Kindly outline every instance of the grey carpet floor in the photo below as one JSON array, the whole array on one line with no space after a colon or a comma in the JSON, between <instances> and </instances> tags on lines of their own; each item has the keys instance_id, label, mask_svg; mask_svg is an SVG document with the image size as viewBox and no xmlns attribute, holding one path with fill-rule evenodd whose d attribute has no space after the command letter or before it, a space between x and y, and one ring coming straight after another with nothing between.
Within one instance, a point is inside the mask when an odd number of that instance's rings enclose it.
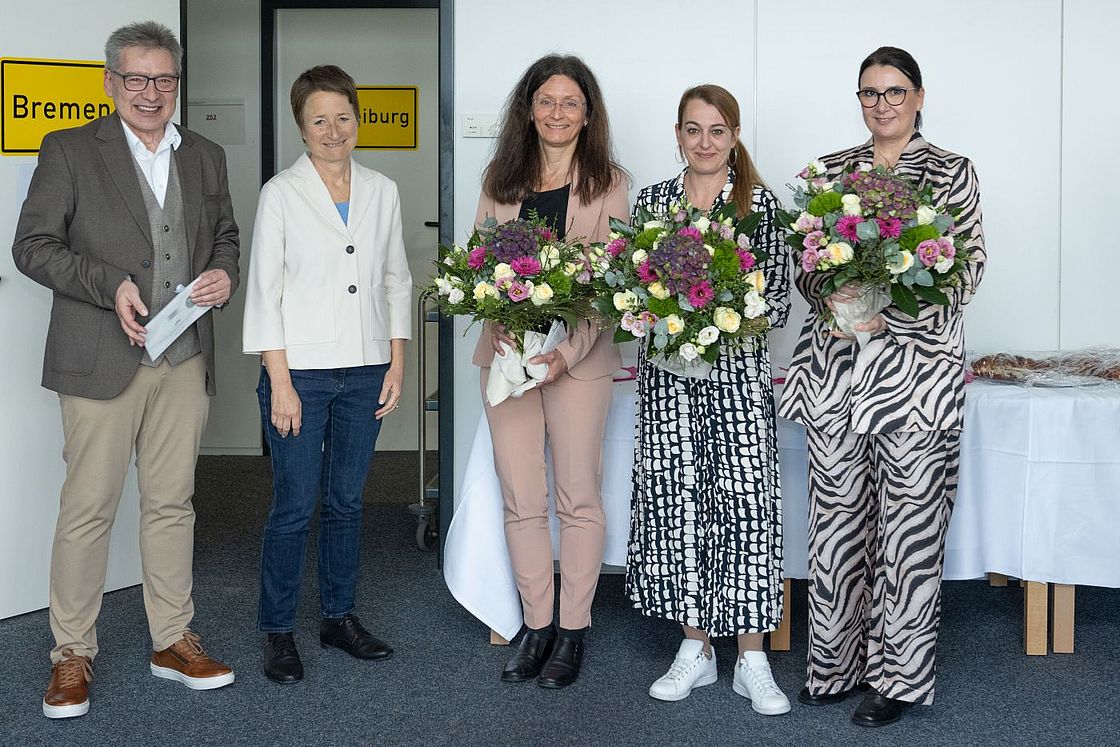
<instances>
[{"instance_id":1,"label":"grey carpet floor","mask_svg":"<svg viewBox=\"0 0 1120 747\"><path fill-rule=\"evenodd\" d=\"M675 704L650 700L647 686L667 668L680 638L672 625L642 617L626 604L619 575L604 576L599 588L583 674L576 686L560 691L500 683L497 675L510 650L488 646L486 629L453 601L430 554L415 549L414 521L405 508L415 495L416 459L404 454L379 455L369 486L358 611L370 628L396 646L390 662L361 662L318 646L313 548L310 552L297 634L307 678L297 685L275 686L260 673L261 637L254 632L260 533L269 500L270 467L262 457L203 457L199 465L195 583L196 625L210 651L235 667L238 679L230 688L199 693L147 674L148 636L139 586L106 595L98 629L102 650L96 662L90 714L81 718L50 722L41 715L40 702L49 672L50 635L45 611L0 621L0 638L6 650L0 670L0 743L7 745L652 745L794 744L1099 745L1120 743L1120 698L1114 688L1120 671L1120 590L1080 588L1077 599L1077 654L1027 658L1021 651L1021 592L1016 586L998 590L978 581L945 584L936 704L909 710L900 724L872 731L847 722L857 700L818 709L795 704L790 715L760 717L730 687L735 644L730 640L717 641L720 681ZM805 651L805 582L794 583L792 651L770 655L777 682L793 697L803 680Z\"/></svg>"}]
</instances>

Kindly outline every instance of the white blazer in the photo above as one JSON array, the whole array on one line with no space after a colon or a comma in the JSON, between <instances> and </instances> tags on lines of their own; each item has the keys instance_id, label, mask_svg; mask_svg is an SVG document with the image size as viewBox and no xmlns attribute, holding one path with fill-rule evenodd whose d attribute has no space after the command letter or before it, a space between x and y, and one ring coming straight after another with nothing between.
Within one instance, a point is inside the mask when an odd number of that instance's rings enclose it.
<instances>
[{"instance_id":1,"label":"white blazer","mask_svg":"<svg viewBox=\"0 0 1120 747\"><path fill-rule=\"evenodd\" d=\"M390 338L412 338L412 280L404 248L398 189L392 180L351 160L351 188L348 223L344 224L327 188L305 153L288 169L274 176L261 190L254 227L243 324L243 353L254 354L269 350L285 349L290 369L327 369L386 363L390 361Z\"/></svg>"}]
</instances>

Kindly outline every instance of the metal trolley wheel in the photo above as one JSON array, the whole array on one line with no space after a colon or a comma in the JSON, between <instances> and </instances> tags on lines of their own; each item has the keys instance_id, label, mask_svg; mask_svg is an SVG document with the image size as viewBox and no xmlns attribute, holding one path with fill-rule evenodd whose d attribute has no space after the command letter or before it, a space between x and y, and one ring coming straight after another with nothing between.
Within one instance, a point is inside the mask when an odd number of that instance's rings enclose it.
<instances>
[{"instance_id":1,"label":"metal trolley wheel","mask_svg":"<svg viewBox=\"0 0 1120 747\"><path fill-rule=\"evenodd\" d=\"M417 518L417 525L415 535L416 546L423 551L434 551L438 544L439 536L438 525L433 522L435 515L435 505L431 503L414 503L409 505L409 511Z\"/></svg>"}]
</instances>

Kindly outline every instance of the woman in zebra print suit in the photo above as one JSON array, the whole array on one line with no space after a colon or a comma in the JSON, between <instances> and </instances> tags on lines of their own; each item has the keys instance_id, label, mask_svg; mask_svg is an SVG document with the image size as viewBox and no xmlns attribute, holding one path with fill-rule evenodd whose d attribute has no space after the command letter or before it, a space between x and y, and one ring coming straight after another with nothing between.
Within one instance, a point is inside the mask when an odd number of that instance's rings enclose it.
<instances>
[{"instance_id":1,"label":"woman in zebra print suit","mask_svg":"<svg viewBox=\"0 0 1120 747\"><path fill-rule=\"evenodd\" d=\"M795 285L812 306L794 354L778 414L808 428L810 516L809 541L809 646L807 682L798 699L811 706L839 702L858 686L870 688L851 720L859 725L878 726L897 720L906 704L933 702L934 666L945 536L957 487L959 441L964 400L963 311L981 280L985 259L977 178L970 160L927 143L919 131L924 92L917 62L901 48L881 47L864 60L860 70L858 96L871 137L868 143L821 158L833 179L850 163L885 166L921 185L932 185L935 204L961 209L957 224L973 254L961 286L950 290L948 306L923 303L916 319L891 306L861 328L874 335L864 348L822 321L826 311L851 296L842 291L821 299L822 275L796 271Z\"/></svg>"},{"instance_id":2,"label":"woman in zebra print suit","mask_svg":"<svg viewBox=\"0 0 1120 747\"><path fill-rule=\"evenodd\" d=\"M665 371L642 358L638 380L638 416L630 538L627 565L627 593L642 613L682 624L685 637L668 672L651 685L650 696L672 702L686 698L694 687L715 683L718 674L709 636L738 636L739 651L732 688L764 716L789 712L790 702L774 681L762 646L763 632L776 629L782 616L782 533L773 394L769 355L764 339L757 345L722 354L705 379L687 378ZM733 202L740 217L752 212L763 215L752 240L770 256L761 266L766 278L767 318L772 328L784 325L789 309L789 251L775 213L781 205L762 182L739 138L739 107L733 96L720 86L703 85L685 91L678 108L677 139L688 167L676 177L641 189L636 204L656 215L668 215L672 205L685 203L714 212Z\"/></svg>"}]
</instances>

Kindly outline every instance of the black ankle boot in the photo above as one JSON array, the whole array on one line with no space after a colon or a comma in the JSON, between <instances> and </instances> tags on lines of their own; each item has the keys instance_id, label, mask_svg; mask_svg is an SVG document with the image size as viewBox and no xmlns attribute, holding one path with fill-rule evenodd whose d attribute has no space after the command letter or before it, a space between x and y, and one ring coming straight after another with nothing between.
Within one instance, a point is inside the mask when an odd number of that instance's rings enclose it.
<instances>
[{"instance_id":1,"label":"black ankle boot","mask_svg":"<svg viewBox=\"0 0 1120 747\"><path fill-rule=\"evenodd\" d=\"M268 633L264 648L264 672L269 679L277 683L286 684L294 683L303 679L304 672L300 658L294 642L294 638L291 632L283 633Z\"/></svg>"},{"instance_id":2,"label":"black ankle boot","mask_svg":"<svg viewBox=\"0 0 1120 747\"><path fill-rule=\"evenodd\" d=\"M580 671L584 644L581 640L560 635L551 654L541 671L538 680L538 685L544 688L557 689L567 687L576 681Z\"/></svg>"},{"instance_id":3,"label":"black ankle boot","mask_svg":"<svg viewBox=\"0 0 1120 747\"><path fill-rule=\"evenodd\" d=\"M901 717L903 710L912 704L908 702L884 696L874 691L870 691L853 714L851 720L854 724L869 727L875 727L884 726L898 721Z\"/></svg>"},{"instance_id":4,"label":"black ankle boot","mask_svg":"<svg viewBox=\"0 0 1120 747\"><path fill-rule=\"evenodd\" d=\"M551 654L556 638L555 633L551 626L541 631L527 630L515 654L509 659L501 674L501 680L507 682L523 682L537 677L540 673L545 662Z\"/></svg>"}]
</instances>

